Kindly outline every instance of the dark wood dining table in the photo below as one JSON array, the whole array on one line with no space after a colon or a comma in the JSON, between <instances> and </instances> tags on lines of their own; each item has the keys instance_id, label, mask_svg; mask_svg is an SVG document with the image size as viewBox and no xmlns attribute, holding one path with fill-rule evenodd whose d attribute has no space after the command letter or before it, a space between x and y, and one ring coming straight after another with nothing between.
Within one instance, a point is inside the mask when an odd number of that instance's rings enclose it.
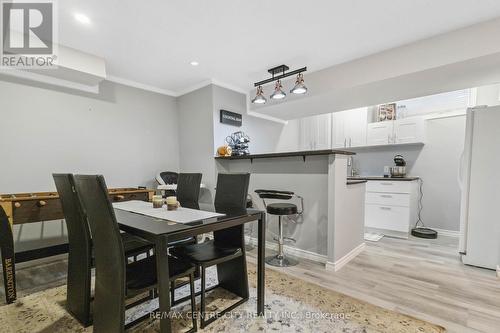
<instances>
[{"instance_id":1,"label":"dark wood dining table","mask_svg":"<svg viewBox=\"0 0 500 333\"><path fill-rule=\"evenodd\" d=\"M251 222L258 221L258 248L257 271L257 315L263 315L264 311L265 289L265 232L266 228L265 221L266 216L265 212L253 209L223 210L225 215L186 223L179 223L135 213L115 208L115 213L120 229L143 238L155 244L155 253L157 268L158 291L159 301L159 312L160 328L161 332L171 332L170 309L170 289L167 252L168 244L177 241L203 234L242 225ZM223 275L226 279L231 277L234 271L229 271ZM224 283L224 288L229 290L234 283ZM234 267L226 269L232 270Z\"/></svg>"}]
</instances>

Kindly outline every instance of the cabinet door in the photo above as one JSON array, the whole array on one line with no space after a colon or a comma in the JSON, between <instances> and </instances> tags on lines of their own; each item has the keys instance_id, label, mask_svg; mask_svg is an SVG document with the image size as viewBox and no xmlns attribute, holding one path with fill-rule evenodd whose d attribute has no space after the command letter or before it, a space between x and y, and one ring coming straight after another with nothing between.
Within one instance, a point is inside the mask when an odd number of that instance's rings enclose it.
<instances>
[{"instance_id":1,"label":"cabinet door","mask_svg":"<svg viewBox=\"0 0 500 333\"><path fill-rule=\"evenodd\" d=\"M400 119L394 121L394 143L413 143L424 142L424 119L421 117L414 117L410 118Z\"/></svg>"},{"instance_id":2,"label":"cabinet door","mask_svg":"<svg viewBox=\"0 0 500 333\"><path fill-rule=\"evenodd\" d=\"M314 125L315 136L314 145L315 150L331 149L331 114L329 113L315 116L313 121Z\"/></svg>"},{"instance_id":3,"label":"cabinet door","mask_svg":"<svg viewBox=\"0 0 500 333\"><path fill-rule=\"evenodd\" d=\"M410 226L410 212L408 207L387 206L372 204L366 204L365 209L365 226L380 229L391 230L401 232L409 232Z\"/></svg>"},{"instance_id":4,"label":"cabinet door","mask_svg":"<svg viewBox=\"0 0 500 333\"><path fill-rule=\"evenodd\" d=\"M393 121L385 121L381 122L372 123L368 124L367 129L367 145L371 146L372 145L386 145L392 143L393 129Z\"/></svg>"},{"instance_id":5,"label":"cabinet door","mask_svg":"<svg viewBox=\"0 0 500 333\"><path fill-rule=\"evenodd\" d=\"M300 136L299 145L301 150L312 150L314 142L312 126L312 117L306 117L300 119Z\"/></svg>"},{"instance_id":6,"label":"cabinet door","mask_svg":"<svg viewBox=\"0 0 500 333\"><path fill-rule=\"evenodd\" d=\"M345 135L347 139L347 147L353 147L366 146L367 142L367 108L365 107L363 108L355 109L347 111L346 114Z\"/></svg>"},{"instance_id":7,"label":"cabinet door","mask_svg":"<svg viewBox=\"0 0 500 333\"><path fill-rule=\"evenodd\" d=\"M347 139L345 135L345 122L346 112L333 112L332 115L332 148L345 148L347 145Z\"/></svg>"}]
</instances>

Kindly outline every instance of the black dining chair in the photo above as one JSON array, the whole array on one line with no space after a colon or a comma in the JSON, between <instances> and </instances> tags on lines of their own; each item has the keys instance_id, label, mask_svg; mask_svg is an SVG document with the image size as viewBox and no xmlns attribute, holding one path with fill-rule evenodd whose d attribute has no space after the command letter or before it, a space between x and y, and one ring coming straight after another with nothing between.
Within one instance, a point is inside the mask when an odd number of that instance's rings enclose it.
<instances>
[{"instance_id":1,"label":"black dining chair","mask_svg":"<svg viewBox=\"0 0 500 333\"><path fill-rule=\"evenodd\" d=\"M77 194L87 215L91 231L95 253L96 280L93 313L93 332L125 332L125 299L157 288L156 259L154 255L127 265L123 243L112 205L107 194L108 192L103 176L97 175L75 175L75 186ZM169 256L169 280L174 280L183 277L189 277L191 293L192 329L188 332L195 332L197 328L195 310L194 277L195 265ZM137 322L127 324L127 327Z\"/></svg>"},{"instance_id":2,"label":"black dining chair","mask_svg":"<svg viewBox=\"0 0 500 333\"><path fill-rule=\"evenodd\" d=\"M177 184L178 178L178 174L177 172L169 171L163 171L165 172L161 172L156 175L156 181L157 181L159 185L166 185ZM177 191L173 190L166 190L164 191L163 192L163 196L166 197L171 196L175 196Z\"/></svg>"},{"instance_id":3,"label":"black dining chair","mask_svg":"<svg viewBox=\"0 0 500 333\"><path fill-rule=\"evenodd\" d=\"M67 227L69 247L68 260L67 285L67 301L66 306L70 313L72 313L79 322L85 326L90 325L92 321L90 313L91 301L91 269L93 265L92 242L90 228L87 218L76 193L74 178L72 174L53 174L53 177L57 191L59 195ZM148 256L154 245L143 239L127 233L121 233L120 236L124 245L125 256L129 258L144 254Z\"/></svg>"},{"instance_id":4,"label":"black dining chair","mask_svg":"<svg viewBox=\"0 0 500 333\"><path fill-rule=\"evenodd\" d=\"M214 239L203 243L173 248L171 254L183 260L187 260L201 268L201 283L200 328L205 327L227 312L247 301L249 296L247 271L244 241L243 224L214 232ZM246 211L248 189L249 185L250 173L240 174L218 174L216 193L214 204L217 212L228 214ZM206 313L205 295L206 289L206 268L217 264L219 286L228 288L236 292L242 299L206 320Z\"/></svg>"},{"instance_id":5,"label":"black dining chair","mask_svg":"<svg viewBox=\"0 0 500 333\"><path fill-rule=\"evenodd\" d=\"M202 174L200 173L179 173L177 181L177 189L176 193L177 199L182 207L190 208L199 210L199 197Z\"/></svg>"}]
</instances>

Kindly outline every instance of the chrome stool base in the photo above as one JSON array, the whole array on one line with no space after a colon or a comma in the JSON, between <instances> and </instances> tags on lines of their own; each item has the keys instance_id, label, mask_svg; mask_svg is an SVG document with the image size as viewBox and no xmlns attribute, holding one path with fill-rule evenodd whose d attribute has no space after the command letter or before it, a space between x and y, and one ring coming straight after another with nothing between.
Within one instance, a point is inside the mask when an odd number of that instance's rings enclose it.
<instances>
[{"instance_id":1,"label":"chrome stool base","mask_svg":"<svg viewBox=\"0 0 500 333\"><path fill-rule=\"evenodd\" d=\"M275 256L269 256L265 258L265 262L270 265L272 266L279 267L287 267L294 266L298 264L298 260L288 257L277 255L273 255Z\"/></svg>"}]
</instances>

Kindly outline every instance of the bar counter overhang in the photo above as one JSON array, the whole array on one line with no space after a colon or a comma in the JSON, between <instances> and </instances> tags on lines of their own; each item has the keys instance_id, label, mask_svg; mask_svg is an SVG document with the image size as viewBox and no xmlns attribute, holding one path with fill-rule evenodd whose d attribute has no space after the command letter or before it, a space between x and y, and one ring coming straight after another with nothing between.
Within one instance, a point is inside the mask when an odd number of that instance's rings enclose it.
<instances>
[{"instance_id":1,"label":"bar counter overhang","mask_svg":"<svg viewBox=\"0 0 500 333\"><path fill-rule=\"evenodd\" d=\"M244 156L215 157L217 172L248 172L252 174L250 182L249 193L259 209L264 209L262 202L254 192L257 189L274 189L292 191L304 198L304 214L288 224L286 236L293 236L297 240L293 250L306 257L311 256L318 260L326 262L326 269L338 270L364 248L364 196L365 186L364 182L348 183L347 174L347 161L349 157L356 154L348 151L328 149L324 150L253 154ZM277 233L277 224L274 216L268 216L267 226L268 230L267 242L272 242L273 234ZM254 230L251 237L255 237Z\"/></svg>"}]
</instances>

